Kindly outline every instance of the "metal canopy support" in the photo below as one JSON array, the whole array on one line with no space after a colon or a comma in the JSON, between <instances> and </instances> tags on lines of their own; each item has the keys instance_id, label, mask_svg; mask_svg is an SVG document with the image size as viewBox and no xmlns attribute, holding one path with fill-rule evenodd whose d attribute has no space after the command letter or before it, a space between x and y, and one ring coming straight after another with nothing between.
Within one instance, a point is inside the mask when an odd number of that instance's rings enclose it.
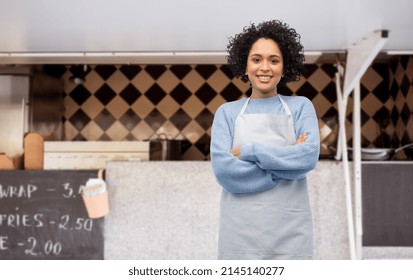
<instances>
[{"instance_id":1,"label":"metal canopy support","mask_svg":"<svg viewBox=\"0 0 413 280\"><path fill-rule=\"evenodd\" d=\"M350 255L351 259L362 259L362 204L361 181L361 132L360 109L360 80L374 59L383 47L387 40L388 34L388 30L380 30L373 33L368 37L353 45L348 48L343 90L341 91L339 84L340 75L340 71L336 74L337 82L337 91L340 129L339 134L338 148L337 151L341 151L343 162L343 169L345 180L348 227L350 251ZM345 126L346 122L346 110L349 96L354 89L353 103L353 160L355 203L355 232L354 230L352 197L351 192L350 173L348 163L346 130Z\"/></svg>"}]
</instances>

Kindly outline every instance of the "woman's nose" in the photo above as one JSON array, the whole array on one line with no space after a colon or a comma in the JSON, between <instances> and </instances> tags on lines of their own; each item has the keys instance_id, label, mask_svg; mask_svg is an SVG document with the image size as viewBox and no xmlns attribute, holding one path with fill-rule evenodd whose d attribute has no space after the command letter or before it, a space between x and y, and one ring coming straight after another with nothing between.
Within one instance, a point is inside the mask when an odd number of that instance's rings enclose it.
<instances>
[{"instance_id":1,"label":"woman's nose","mask_svg":"<svg viewBox=\"0 0 413 280\"><path fill-rule=\"evenodd\" d=\"M268 70L269 69L268 62L264 60L261 65L260 69L263 70Z\"/></svg>"}]
</instances>

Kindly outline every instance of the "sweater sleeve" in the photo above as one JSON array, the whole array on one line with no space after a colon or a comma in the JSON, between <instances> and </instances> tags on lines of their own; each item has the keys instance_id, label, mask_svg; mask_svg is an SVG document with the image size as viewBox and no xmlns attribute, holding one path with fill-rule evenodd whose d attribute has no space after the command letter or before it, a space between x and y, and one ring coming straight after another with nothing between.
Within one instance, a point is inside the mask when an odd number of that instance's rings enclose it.
<instances>
[{"instance_id":1,"label":"sweater sleeve","mask_svg":"<svg viewBox=\"0 0 413 280\"><path fill-rule=\"evenodd\" d=\"M313 169L318 161L319 151L319 137L318 120L312 103L308 99L296 114L294 122L295 124L296 137L307 132L307 138L305 143L281 147L272 147L265 145L254 143L241 146L241 159L247 161L254 162L261 168L273 174L276 178L289 179L300 179L305 177L307 173Z\"/></svg>"},{"instance_id":2,"label":"sweater sleeve","mask_svg":"<svg viewBox=\"0 0 413 280\"><path fill-rule=\"evenodd\" d=\"M272 188L276 185L273 179L273 175L269 172L261 168L254 162L241 160L237 158L230 153L232 147L233 131L233 123L227 115L222 106L217 111L214 118L211 134L211 142L210 151L212 167L213 171L218 182L226 191L233 193L246 193L264 191Z\"/></svg>"}]
</instances>

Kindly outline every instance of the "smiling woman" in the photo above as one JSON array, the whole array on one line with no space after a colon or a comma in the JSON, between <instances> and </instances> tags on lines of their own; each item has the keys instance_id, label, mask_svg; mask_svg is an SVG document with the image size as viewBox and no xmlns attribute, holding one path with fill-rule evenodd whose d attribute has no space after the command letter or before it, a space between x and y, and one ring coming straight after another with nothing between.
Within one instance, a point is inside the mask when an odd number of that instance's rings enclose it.
<instances>
[{"instance_id":1,"label":"smiling woman","mask_svg":"<svg viewBox=\"0 0 413 280\"><path fill-rule=\"evenodd\" d=\"M212 128L211 143L211 161L216 180L222 187L218 249L218 259L311 259L313 254L312 218L307 188L306 174L316 166L319 153L319 138L317 116L310 100L301 96L290 97L278 95L277 88L286 83L298 80L303 72L303 49L296 31L280 21L274 20L243 28L243 32L230 39L228 46L228 64L234 75L251 84L251 97L223 104L216 112Z\"/></svg>"}]
</instances>

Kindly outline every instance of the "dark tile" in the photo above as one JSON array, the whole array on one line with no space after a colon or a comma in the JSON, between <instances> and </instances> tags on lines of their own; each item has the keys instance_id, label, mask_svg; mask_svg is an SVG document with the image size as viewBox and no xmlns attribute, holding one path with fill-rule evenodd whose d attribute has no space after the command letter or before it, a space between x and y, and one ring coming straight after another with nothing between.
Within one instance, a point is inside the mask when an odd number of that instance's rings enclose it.
<instances>
[{"instance_id":1,"label":"dark tile","mask_svg":"<svg viewBox=\"0 0 413 280\"><path fill-rule=\"evenodd\" d=\"M303 75L305 78L309 78L318 68L318 65L316 64L305 64L304 67L305 67L305 71L304 71Z\"/></svg>"},{"instance_id":2,"label":"dark tile","mask_svg":"<svg viewBox=\"0 0 413 280\"><path fill-rule=\"evenodd\" d=\"M192 94L182 83L180 83L170 92L170 96L179 104L182 105Z\"/></svg>"},{"instance_id":3,"label":"dark tile","mask_svg":"<svg viewBox=\"0 0 413 280\"><path fill-rule=\"evenodd\" d=\"M370 94L369 90L362 84L360 84L360 98L361 102L368 94Z\"/></svg>"},{"instance_id":4,"label":"dark tile","mask_svg":"<svg viewBox=\"0 0 413 280\"><path fill-rule=\"evenodd\" d=\"M277 92L283 95L290 96L294 94L294 93L288 86L287 84L287 86L283 86L279 88L277 88ZM250 93L248 96L249 96L252 94ZM251 89L248 90L251 91Z\"/></svg>"},{"instance_id":5,"label":"dark tile","mask_svg":"<svg viewBox=\"0 0 413 280\"><path fill-rule=\"evenodd\" d=\"M310 99L311 100L315 97L317 96L318 92L310 83L306 81L297 91L296 94L300 96L304 96Z\"/></svg>"},{"instance_id":6,"label":"dark tile","mask_svg":"<svg viewBox=\"0 0 413 280\"><path fill-rule=\"evenodd\" d=\"M372 117L379 126L379 127L383 129L390 125L391 123L391 115L389 109L388 109L384 106L382 106Z\"/></svg>"},{"instance_id":7,"label":"dark tile","mask_svg":"<svg viewBox=\"0 0 413 280\"><path fill-rule=\"evenodd\" d=\"M181 143L181 154L183 154L187 152L190 148L192 145L192 143L190 141L186 140L182 140Z\"/></svg>"},{"instance_id":8,"label":"dark tile","mask_svg":"<svg viewBox=\"0 0 413 280\"><path fill-rule=\"evenodd\" d=\"M233 79L235 78L232 72L229 68L228 65L222 65L220 68L220 69L229 79Z\"/></svg>"},{"instance_id":9,"label":"dark tile","mask_svg":"<svg viewBox=\"0 0 413 280\"><path fill-rule=\"evenodd\" d=\"M116 93L113 91L111 87L110 87L105 83L96 91L95 96L102 104L106 106L108 104L116 97Z\"/></svg>"},{"instance_id":10,"label":"dark tile","mask_svg":"<svg viewBox=\"0 0 413 280\"><path fill-rule=\"evenodd\" d=\"M398 111L396 107L393 107L391 113L391 118L393 126L397 127L397 123L400 117L400 113Z\"/></svg>"},{"instance_id":11,"label":"dark tile","mask_svg":"<svg viewBox=\"0 0 413 280\"><path fill-rule=\"evenodd\" d=\"M337 71L337 69L335 65L333 64L323 64L322 63L321 68L330 78L334 78Z\"/></svg>"},{"instance_id":12,"label":"dark tile","mask_svg":"<svg viewBox=\"0 0 413 280\"><path fill-rule=\"evenodd\" d=\"M397 67L399 63L399 59L392 59L389 64L389 69L391 72L391 73L395 74L396 70L397 72Z\"/></svg>"},{"instance_id":13,"label":"dark tile","mask_svg":"<svg viewBox=\"0 0 413 280\"><path fill-rule=\"evenodd\" d=\"M166 95L165 91L157 84L155 83L145 92L145 96L155 105L157 105Z\"/></svg>"},{"instance_id":14,"label":"dark tile","mask_svg":"<svg viewBox=\"0 0 413 280\"><path fill-rule=\"evenodd\" d=\"M230 83L221 91L220 95L227 101L233 101L239 99L243 94L243 92L232 83Z\"/></svg>"},{"instance_id":15,"label":"dark tile","mask_svg":"<svg viewBox=\"0 0 413 280\"><path fill-rule=\"evenodd\" d=\"M370 116L365 112L364 111L362 108L360 112L360 116L361 126L363 126L370 118ZM349 114L346 119L351 123L353 122L352 115L353 114Z\"/></svg>"},{"instance_id":16,"label":"dark tile","mask_svg":"<svg viewBox=\"0 0 413 280\"><path fill-rule=\"evenodd\" d=\"M123 116L121 116L119 120L129 131L133 130L137 124L142 120L140 118L133 110L129 109L128 109Z\"/></svg>"},{"instance_id":17,"label":"dark tile","mask_svg":"<svg viewBox=\"0 0 413 280\"><path fill-rule=\"evenodd\" d=\"M336 108L332 107L330 107L330 109L325 112L322 116L319 116L319 118L321 118L326 125L332 129L333 129L337 126L339 121L338 118L338 112Z\"/></svg>"},{"instance_id":18,"label":"dark tile","mask_svg":"<svg viewBox=\"0 0 413 280\"><path fill-rule=\"evenodd\" d=\"M336 86L335 82L331 81L322 91L321 94L332 104L334 104L337 100Z\"/></svg>"},{"instance_id":19,"label":"dark tile","mask_svg":"<svg viewBox=\"0 0 413 280\"><path fill-rule=\"evenodd\" d=\"M378 86L373 89L373 93L382 103L386 103L391 97L390 91L389 89L389 85L387 81L381 81L378 85Z\"/></svg>"},{"instance_id":20,"label":"dark tile","mask_svg":"<svg viewBox=\"0 0 413 280\"><path fill-rule=\"evenodd\" d=\"M214 89L210 87L207 83L205 83L196 91L195 95L202 101L204 105L207 105L217 94L214 90Z\"/></svg>"},{"instance_id":21,"label":"dark tile","mask_svg":"<svg viewBox=\"0 0 413 280\"><path fill-rule=\"evenodd\" d=\"M380 131L382 132L373 140L373 143L374 147L381 148L387 148L392 147L391 144L392 144L391 142L392 136L388 134L384 131Z\"/></svg>"},{"instance_id":22,"label":"dark tile","mask_svg":"<svg viewBox=\"0 0 413 280\"><path fill-rule=\"evenodd\" d=\"M72 75L78 77L82 77L84 78L87 74L91 72L91 68L87 65L72 65L69 69L70 73L72 73Z\"/></svg>"},{"instance_id":23,"label":"dark tile","mask_svg":"<svg viewBox=\"0 0 413 280\"><path fill-rule=\"evenodd\" d=\"M145 67L145 71L154 79L156 80L168 69L163 65L149 65Z\"/></svg>"},{"instance_id":24,"label":"dark tile","mask_svg":"<svg viewBox=\"0 0 413 280\"><path fill-rule=\"evenodd\" d=\"M69 93L69 95L78 105L82 105L91 95L91 93L81 84L77 86Z\"/></svg>"},{"instance_id":25,"label":"dark tile","mask_svg":"<svg viewBox=\"0 0 413 280\"><path fill-rule=\"evenodd\" d=\"M195 143L195 147L200 151L201 151L204 156L208 156L210 153L210 140L211 142L210 136L206 133Z\"/></svg>"},{"instance_id":26,"label":"dark tile","mask_svg":"<svg viewBox=\"0 0 413 280\"><path fill-rule=\"evenodd\" d=\"M179 108L169 120L173 123L176 128L181 131L189 124L192 119L191 118L182 108Z\"/></svg>"},{"instance_id":27,"label":"dark tile","mask_svg":"<svg viewBox=\"0 0 413 280\"><path fill-rule=\"evenodd\" d=\"M99 138L98 140L101 141L112 141L112 139L105 133L103 133Z\"/></svg>"},{"instance_id":28,"label":"dark tile","mask_svg":"<svg viewBox=\"0 0 413 280\"><path fill-rule=\"evenodd\" d=\"M396 80L394 79L390 86L390 94L394 101L395 100L396 100L397 95L398 95L399 90L399 86Z\"/></svg>"},{"instance_id":29,"label":"dark tile","mask_svg":"<svg viewBox=\"0 0 413 280\"><path fill-rule=\"evenodd\" d=\"M94 122L104 131L105 131L111 126L115 123L116 119L105 107L94 119Z\"/></svg>"},{"instance_id":30,"label":"dark tile","mask_svg":"<svg viewBox=\"0 0 413 280\"><path fill-rule=\"evenodd\" d=\"M136 138L133 134L129 133L124 137L124 140L131 141L133 141L140 140Z\"/></svg>"},{"instance_id":31,"label":"dark tile","mask_svg":"<svg viewBox=\"0 0 413 280\"><path fill-rule=\"evenodd\" d=\"M214 115L206 108L195 117L196 122L202 127L206 130L208 130L211 126L213 121Z\"/></svg>"},{"instance_id":32,"label":"dark tile","mask_svg":"<svg viewBox=\"0 0 413 280\"><path fill-rule=\"evenodd\" d=\"M117 69L114 65L97 65L94 69L94 70L102 79L106 81Z\"/></svg>"},{"instance_id":33,"label":"dark tile","mask_svg":"<svg viewBox=\"0 0 413 280\"><path fill-rule=\"evenodd\" d=\"M403 75L403 79L401 84L400 86L400 90L404 97L406 97L408 93L411 86L412 86L407 76L408 75Z\"/></svg>"},{"instance_id":34,"label":"dark tile","mask_svg":"<svg viewBox=\"0 0 413 280\"><path fill-rule=\"evenodd\" d=\"M371 66L371 68L385 80L388 80L389 76L389 64L387 63L373 63Z\"/></svg>"},{"instance_id":35,"label":"dark tile","mask_svg":"<svg viewBox=\"0 0 413 280\"><path fill-rule=\"evenodd\" d=\"M214 65L197 65L195 68L195 69L205 80L209 78L217 69L218 68Z\"/></svg>"},{"instance_id":36,"label":"dark tile","mask_svg":"<svg viewBox=\"0 0 413 280\"><path fill-rule=\"evenodd\" d=\"M402 69L407 70L407 68L410 57L409 55L403 55L401 56L400 57L400 65L404 68Z\"/></svg>"},{"instance_id":37,"label":"dark tile","mask_svg":"<svg viewBox=\"0 0 413 280\"><path fill-rule=\"evenodd\" d=\"M181 80L192 70L192 67L189 65L173 65L170 67L170 71L177 77Z\"/></svg>"},{"instance_id":38,"label":"dark tile","mask_svg":"<svg viewBox=\"0 0 413 280\"><path fill-rule=\"evenodd\" d=\"M413 140L412 140L407 132L408 131L404 132L402 137L401 140L402 145L404 145L412 143ZM413 149L412 148L408 149L413 152Z\"/></svg>"},{"instance_id":39,"label":"dark tile","mask_svg":"<svg viewBox=\"0 0 413 280\"><path fill-rule=\"evenodd\" d=\"M81 131L91 120L89 116L81 109L79 109L69 118L69 122L79 131Z\"/></svg>"},{"instance_id":40,"label":"dark tile","mask_svg":"<svg viewBox=\"0 0 413 280\"><path fill-rule=\"evenodd\" d=\"M43 69L44 73L56 78L61 78L63 75L67 70L66 66L57 64L45 64L47 65L43 65Z\"/></svg>"},{"instance_id":41,"label":"dark tile","mask_svg":"<svg viewBox=\"0 0 413 280\"><path fill-rule=\"evenodd\" d=\"M391 141L391 146L389 147L399 147L400 145L400 140L398 138L396 133L394 133L392 138Z\"/></svg>"},{"instance_id":42,"label":"dark tile","mask_svg":"<svg viewBox=\"0 0 413 280\"><path fill-rule=\"evenodd\" d=\"M252 88L250 87L246 90L245 95L245 96L250 97L252 93Z\"/></svg>"},{"instance_id":43,"label":"dark tile","mask_svg":"<svg viewBox=\"0 0 413 280\"><path fill-rule=\"evenodd\" d=\"M87 140L81 133L77 133L79 134L76 134L74 138L70 140L75 141L87 141Z\"/></svg>"},{"instance_id":44,"label":"dark tile","mask_svg":"<svg viewBox=\"0 0 413 280\"><path fill-rule=\"evenodd\" d=\"M122 97L123 100L131 106L138 98L142 95L139 90L135 88L132 84L128 84L120 93L119 96Z\"/></svg>"},{"instance_id":45,"label":"dark tile","mask_svg":"<svg viewBox=\"0 0 413 280\"><path fill-rule=\"evenodd\" d=\"M131 80L143 69L138 65L122 65L119 69L122 74L130 80Z\"/></svg>"},{"instance_id":46,"label":"dark tile","mask_svg":"<svg viewBox=\"0 0 413 280\"><path fill-rule=\"evenodd\" d=\"M405 103L403 107L401 112L400 117L404 124L407 125L407 124L409 120L409 119L413 117L412 113L406 103Z\"/></svg>"},{"instance_id":47,"label":"dark tile","mask_svg":"<svg viewBox=\"0 0 413 280\"><path fill-rule=\"evenodd\" d=\"M156 131L157 130L163 125L166 120L166 119L158 109L154 108L144 119L144 120L152 129Z\"/></svg>"}]
</instances>

